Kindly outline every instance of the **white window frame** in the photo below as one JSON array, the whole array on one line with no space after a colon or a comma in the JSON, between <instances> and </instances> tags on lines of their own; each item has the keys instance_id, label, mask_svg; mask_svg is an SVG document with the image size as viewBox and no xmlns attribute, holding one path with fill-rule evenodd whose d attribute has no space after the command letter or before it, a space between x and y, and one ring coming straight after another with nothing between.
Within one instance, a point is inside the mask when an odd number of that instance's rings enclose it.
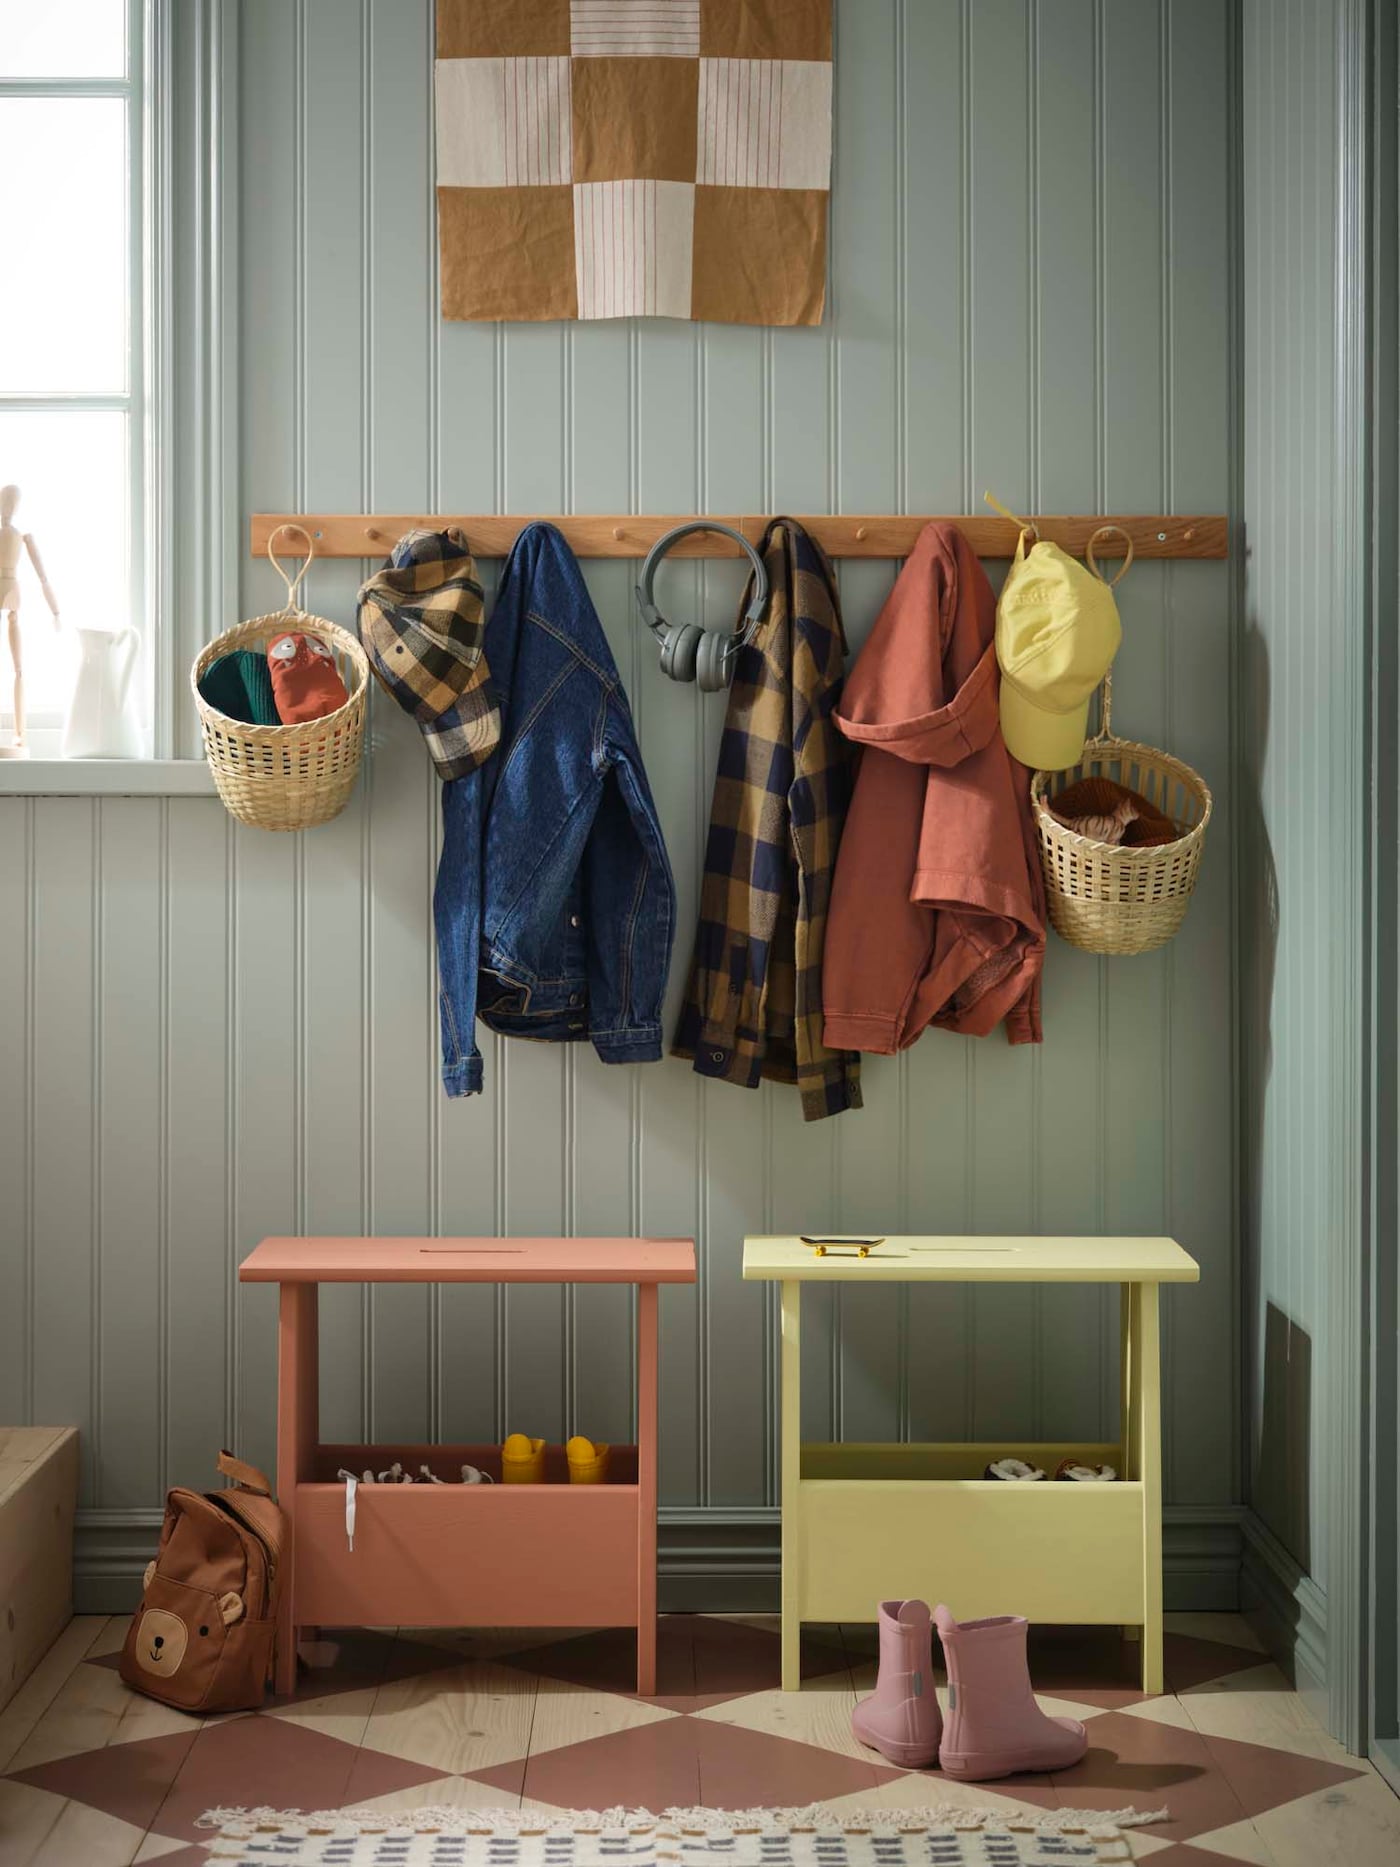
<instances>
[{"instance_id":1,"label":"white window frame","mask_svg":"<svg viewBox=\"0 0 1400 1867\"><path fill-rule=\"evenodd\" d=\"M131 509L133 618L142 638L141 675L149 701L153 757L132 760L0 759L0 794L59 795L212 796L214 792L188 687L188 670L196 652L238 613L241 555L238 341L238 112L239 0L129 0L132 57L126 81L106 85L140 101L132 139L131 262L141 315L132 321L132 462ZM95 87L77 82L51 88L71 94Z\"/></svg>"},{"instance_id":2,"label":"white window frame","mask_svg":"<svg viewBox=\"0 0 1400 1867\"><path fill-rule=\"evenodd\" d=\"M153 145L151 100L155 97L147 57L154 0L126 0L127 69L123 78L0 78L0 98L121 98L126 104L127 208L128 228L126 283L127 320L126 389L121 393L0 391L0 412L121 412L127 416L127 502L130 615L141 642L134 680L146 701L141 714L148 726L154 721L157 751L163 751L156 673L159 663L159 630L150 597L152 584L147 465L152 457L148 385L151 353L148 198ZM63 720L52 708L28 708L27 727L34 754L28 764L57 760ZM0 656L0 723L9 731L13 726L8 654ZM23 773L19 762L0 761L6 775ZM5 788L35 788L22 782Z\"/></svg>"},{"instance_id":3,"label":"white window frame","mask_svg":"<svg viewBox=\"0 0 1400 1867\"><path fill-rule=\"evenodd\" d=\"M245 535L239 478L239 8L223 0L129 0L134 51L126 84L141 101L131 236L143 315L133 326L133 441L143 451L133 458L133 620L142 634L142 674L150 702L152 758L0 758L0 795L117 795L121 797L214 797L189 688L189 667L199 649L238 615Z\"/></svg>"}]
</instances>

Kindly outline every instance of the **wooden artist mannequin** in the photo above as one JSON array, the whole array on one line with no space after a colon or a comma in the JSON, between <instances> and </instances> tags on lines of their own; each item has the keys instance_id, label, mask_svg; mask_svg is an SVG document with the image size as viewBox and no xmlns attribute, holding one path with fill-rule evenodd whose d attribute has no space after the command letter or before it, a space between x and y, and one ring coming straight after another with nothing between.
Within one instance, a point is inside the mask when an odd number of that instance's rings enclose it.
<instances>
[{"instance_id":1,"label":"wooden artist mannequin","mask_svg":"<svg viewBox=\"0 0 1400 1867\"><path fill-rule=\"evenodd\" d=\"M9 648L14 672L14 733L11 745L0 745L0 757L28 757L25 728L22 645L20 622L21 589L18 576L22 552L27 552L57 628L59 621L59 610L55 596L48 582L38 548L32 536L19 530L12 521L21 496L18 486L8 485L0 489L0 615L7 619Z\"/></svg>"}]
</instances>

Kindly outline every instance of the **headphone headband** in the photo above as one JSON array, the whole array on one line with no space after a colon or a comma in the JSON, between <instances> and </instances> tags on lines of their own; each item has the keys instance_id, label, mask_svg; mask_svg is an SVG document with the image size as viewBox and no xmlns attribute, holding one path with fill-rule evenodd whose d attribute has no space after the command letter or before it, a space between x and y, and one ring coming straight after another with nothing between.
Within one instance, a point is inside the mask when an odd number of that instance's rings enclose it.
<instances>
[{"instance_id":1,"label":"headphone headband","mask_svg":"<svg viewBox=\"0 0 1400 1867\"><path fill-rule=\"evenodd\" d=\"M751 640L767 605L768 579L765 565L751 542L735 528L717 522L701 519L678 524L655 541L644 562L636 589L639 610L645 625L657 634L666 625L653 601L653 584L660 561L680 539L692 533L709 532L724 535L739 545L750 560L753 573L753 594L745 612L743 633L727 646L728 652Z\"/></svg>"}]
</instances>

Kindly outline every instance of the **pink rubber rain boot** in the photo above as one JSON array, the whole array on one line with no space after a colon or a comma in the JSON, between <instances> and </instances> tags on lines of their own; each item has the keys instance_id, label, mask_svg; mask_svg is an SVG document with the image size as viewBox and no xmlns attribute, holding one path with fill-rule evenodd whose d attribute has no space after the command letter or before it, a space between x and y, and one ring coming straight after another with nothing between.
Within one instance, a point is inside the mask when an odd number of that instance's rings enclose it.
<instances>
[{"instance_id":1,"label":"pink rubber rain boot","mask_svg":"<svg viewBox=\"0 0 1400 1867\"><path fill-rule=\"evenodd\" d=\"M851 1718L855 1737L903 1768L921 1768L937 1762L943 1723L933 1680L931 1618L927 1602L891 1600L879 1604L879 1670L875 1693L857 1705Z\"/></svg>"},{"instance_id":2,"label":"pink rubber rain boot","mask_svg":"<svg viewBox=\"0 0 1400 1867\"><path fill-rule=\"evenodd\" d=\"M1070 1718L1046 1716L1036 1705L1029 1677L1026 1654L1027 1621L1022 1617L1003 1616L959 1624L946 1606L938 1606L935 1615L948 1673L948 1716L938 1757L944 1773L963 1780L986 1781L1025 1771L1065 1770L1080 1761L1088 1747L1084 1725Z\"/></svg>"}]
</instances>

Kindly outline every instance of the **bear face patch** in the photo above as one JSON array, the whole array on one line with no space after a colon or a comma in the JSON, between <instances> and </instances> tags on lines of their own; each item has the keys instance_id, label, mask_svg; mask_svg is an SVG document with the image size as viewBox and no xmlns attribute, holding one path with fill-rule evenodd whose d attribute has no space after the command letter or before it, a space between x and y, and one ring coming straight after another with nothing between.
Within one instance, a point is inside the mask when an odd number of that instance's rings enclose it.
<instances>
[{"instance_id":1,"label":"bear face patch","mask_svg":"<svg viewBox=\"0 0 1400 1867\"><path fill-rule=\"evenodd\" d=\"M169 1678L178 1671L184 1659L188 1637L187 1625L178 1615L163 1609L147 1608L141 1612L135 1632L134 1655L142 1669L162 1678Z\"/></svg>"},{"instance_id":2,"label":"bear face patch","mask_svg":"<svg viewBox=\"0 0 1400 1867\"><path fill-rule=\"evenodd\" d=\"M237 1592L230 1590L219 1593L175 1581L158 1573L153 1562L146 1571L145 1599L132 1624L124 1652L124 1667L129 1663L128 1683L162 1680L166 1702L198 1707L219 1671L229 1630L242 1621L245 1605Z\"/></svg>"}]
</instances>

